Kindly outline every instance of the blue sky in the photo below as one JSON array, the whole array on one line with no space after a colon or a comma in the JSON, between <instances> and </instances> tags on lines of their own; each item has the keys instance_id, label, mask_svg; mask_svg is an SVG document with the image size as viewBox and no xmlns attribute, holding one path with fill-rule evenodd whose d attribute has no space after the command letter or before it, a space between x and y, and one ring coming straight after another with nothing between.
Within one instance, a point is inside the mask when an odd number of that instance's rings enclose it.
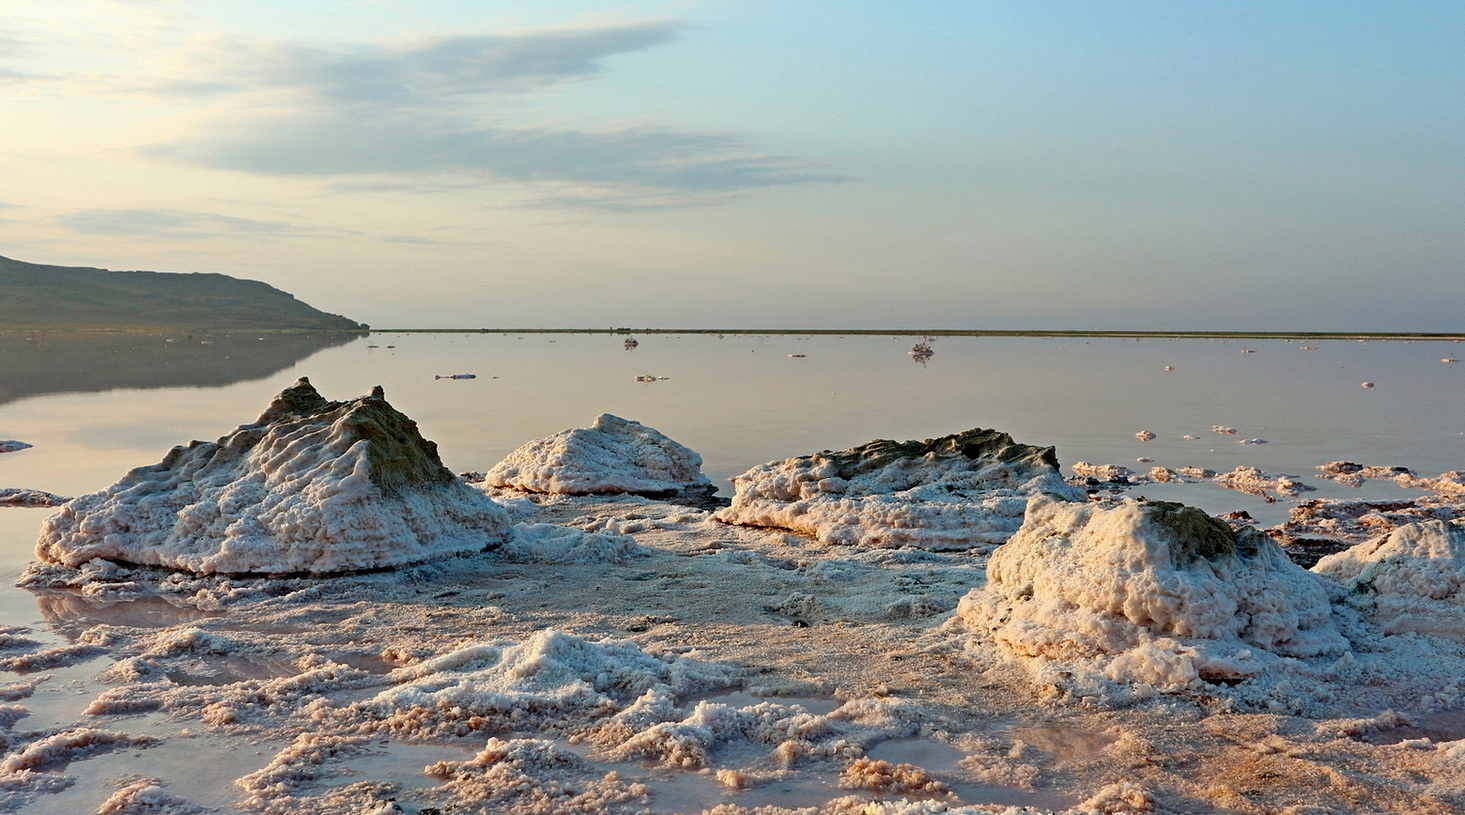
<instances>
[{"instance_id":1,"label":"blue sky","mask_svg":"<svg viewBox=\"0 0 1465 815\"><path fill-rule=\"evenodd\" d=\"M1252 329L1461 331L1465 286L1465 57L1458 45L1465 5L1439 2L580 2L488 3L464 0L9 0L0 31L0 254L38 263L225 273L269 281L320 307L384 327L544 326Z\"/></svg>"}]
</instances>

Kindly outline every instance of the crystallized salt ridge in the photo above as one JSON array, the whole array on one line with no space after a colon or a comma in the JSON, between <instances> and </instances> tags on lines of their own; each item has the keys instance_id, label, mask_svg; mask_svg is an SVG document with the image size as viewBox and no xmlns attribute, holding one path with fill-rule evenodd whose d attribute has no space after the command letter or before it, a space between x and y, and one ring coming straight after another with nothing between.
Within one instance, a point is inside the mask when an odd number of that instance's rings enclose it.
<instances>
[{"instance_id":1,"label":"crystallized salt ridge","mask_svg":"<svg viewBox=\"0 0 1465 815\"><path fill-rule=\"evenodd\" d=\"M589 428L575 428L530 442L514 451L484 475L484 484L493 487L508 487L535 492L577 495L623 493L654 495L710 488L710 481L701 472L702 459L696 452L637 422L602 413Z\"/></svg>"},{"instance_id":2,"label":"crystallized salt ridge","mask_svg":"<svg viewBox=\"0 0 1465 815\"><path fill-rule=\"evenodd\" d=\"M1200 510L1174 503L1108 501L1074 504L1033 497L1022 529L988 560L988 584L967 594L958 605L958 616L968 627L984 633L1019 656L1075 663L1116 682L1148 684L1163 689L1181 689L1202 680L1252 675L1276 663L1278 657L1311 657L1347 651L1348 645L1333 619L1328 583L1295 565L1269 537L1250 529L1236 531Z\"/></svg>"},{"instance_id":3,"label":"crystallized salt ridge","mask_svg":"<svg viewBox=\"0 0 1465 815\"><path fill-rule=\"evenodd\" d=\"M843 452L826 452L762 464L732 479L736 490L731 504L713 517L726 523L791 529L827 543L877 547L912 546L929 549L964 549L980 544L1002 544L1021 524L1028 496L1044 493L1069 501L1084 501L1084 492L1063 481L1053 449L1017 444L1007 434L993 430L976 429L927 441L876 440Z\"/></svg>"},{"instance_id":4,"label":"crystallized salt ridge","mask_svg":"<svg viewBox=\"0 0 1465 815\"><path fill-rule=\"evenodd\" d=\"M1349 598L1366 606L1372 605L1376 622L1388 633L1409 632L1460 635L1461 620L1465 618L1465 523L1430 520L1401 526L1389 533L1319 560L1313 570L1343 583L1352 590Z\"/></svg>"},{"instance_id":5,"label":"crystallized salt ridge","mask_svg":"<svg viewBox=\"0 0 1465 815\"><path fill-rule=\"evenodd\" d=\"M650 655L629 641L606 640L597 642L556 630L544 630L521 643L480 643L468 645L451 653L394 671L390 678L399 685L352 706L343 718L407 735L424 736L439 729L457 727L468 715L506 724L526 724L563 715L567 711L617 712L651 690L675 698L732 685L736 680L734 672L726 667L672 655Z\"/></svg>"},{"instance_id":6,"label":"crystallized salt ridge","mask_svg":"<svg viewBox=\"0 0 1465 815\"><path fill-rule=\"evenodd\" d=\"M255 423L243 425L216 441L175 447L160 464L136 468L106 490L76 498L45 522L36 548L39 559L72 567L99 558L209 573L326 573L396 566L480 551L500 544L510 532L507 514L482 493L462 483L440 463L435 444L422 438L414 422L387 404L380 388L351 402L328 402L303 378L280 394Z\"/></svg>"}]
</instances>

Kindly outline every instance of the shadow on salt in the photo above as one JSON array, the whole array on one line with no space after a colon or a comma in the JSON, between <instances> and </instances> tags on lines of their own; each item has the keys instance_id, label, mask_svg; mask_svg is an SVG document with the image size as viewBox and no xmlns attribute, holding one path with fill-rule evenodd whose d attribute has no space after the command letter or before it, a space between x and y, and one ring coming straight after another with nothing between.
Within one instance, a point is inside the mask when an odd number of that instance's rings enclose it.
<instances>
[{"instance_id":1,"label":"shadow on salt","mask_svg":"<svg viewBox=\"0 0 1465 815\"><path fill-rule=\"evenodd\" d=\"M1408 740L1426 739L1435 743L1458 741L1465 738L1465 710L1455 710L1411 716L1411 724L1386 728L1364 735L1361 740L1375 744L1396 744Z\"/></svg>"}]
</instances>

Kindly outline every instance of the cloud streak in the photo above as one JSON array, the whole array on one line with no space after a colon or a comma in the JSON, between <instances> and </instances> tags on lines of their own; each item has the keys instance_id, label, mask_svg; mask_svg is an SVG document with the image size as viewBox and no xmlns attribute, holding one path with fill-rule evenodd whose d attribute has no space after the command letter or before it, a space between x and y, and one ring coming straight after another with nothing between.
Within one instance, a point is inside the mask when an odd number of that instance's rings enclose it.
<instances>
[{"instance_id":1,"label":"cloud streak","mask_svg":"<svg viewBox=\"0 0 1465 815\"><path fill-rule=\"evenodd\" d=\"M596 76L608 57L646 50L672 41L681 29L671 22L646 22L613 26L543 30L511 36L459 36L430 38L399 45L365 45L327 49L292 43L250 44L208 48L216 56L188 74L155 83L154 93L218 102L200 127L189 136L140 148L153 159L268 176L328 177L337 182L355 176L441 189L445 178L476 185L549 185L558 189L538 199L572 206L626 208L642 197L656 208L779 185L843 180L797 158L764 154L738 136L647 125L598 129L513 125L496 115L495 106L508 98ZM565 194L564 186L585 189Z\"/></svg>"},{"instance_id":2,"label":"cloud streak","mask_svg":"<svg viewBox=\"0 0 1465 815\"><path fill-rule=\"evenodd\" d=\"M131 208L109 209L102 208L78 211L55 219L60 226L78 234L109 236L138 236L177 239L196 239L216 237L223 235L290 236L314 234L314 230L305 229L283 222L258 220L210 213L202 213L150 208Z\"/></svg>"}]
</instances>

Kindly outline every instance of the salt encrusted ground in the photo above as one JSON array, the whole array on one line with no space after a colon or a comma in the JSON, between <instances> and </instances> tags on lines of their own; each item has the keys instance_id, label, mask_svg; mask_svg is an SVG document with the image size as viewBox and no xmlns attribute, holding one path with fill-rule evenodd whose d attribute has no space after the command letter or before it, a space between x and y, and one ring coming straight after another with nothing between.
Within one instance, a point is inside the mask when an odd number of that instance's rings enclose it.
<instances>
[{"instance_id":1,"label":"salt encrusted ground","mask_svg":"<svg viewBox=\"0 0 1465 815\"><path fill-rule=\"evenodd\" d=\"M1260 677L1193 684L1178 692L1043 673L1004 647L952 621L957 600L985 580L986 550L955 553L827 546L790 534L718 524L704 510L642 498L516 497L503 501L519 525L516 540L495 551L392 571L310 579L226 578L92 566L34 568L28 579L63 642L42 631L0 630L0 811L143 813L147 812L356 813L401 811L456 813L869 813L986 812L1024 803L1042 811L1236 813L1457 812L1465 808L1461 629L1386 636L1368 622L1363 604L1337 603L1349 650L1309 659L1282 656Z\"/></svg>"}]
</instances>

